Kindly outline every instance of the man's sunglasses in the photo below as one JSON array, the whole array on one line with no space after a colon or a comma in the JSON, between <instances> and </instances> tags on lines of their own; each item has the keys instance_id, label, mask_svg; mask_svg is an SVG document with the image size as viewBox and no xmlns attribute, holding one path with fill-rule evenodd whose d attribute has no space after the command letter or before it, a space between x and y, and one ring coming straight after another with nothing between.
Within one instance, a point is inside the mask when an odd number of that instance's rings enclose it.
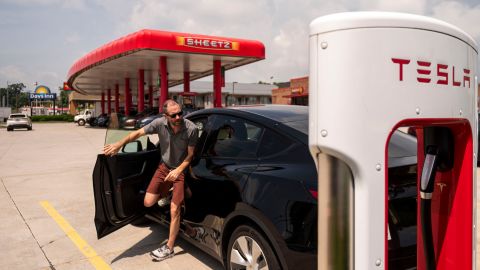
<instances>
[{"instance_id":1,"label":"man's sunglasses","mask_svg":"<svg viewBox=\"0 0 480 270\"><path fill-rule=\"evenodd\" d=\"M172 118L176 118L177 116L181 117L183 115L183 111L179 111L178 113L170 114L171 115L167 114L166 115Z\"/></svg>"}]
</instances>

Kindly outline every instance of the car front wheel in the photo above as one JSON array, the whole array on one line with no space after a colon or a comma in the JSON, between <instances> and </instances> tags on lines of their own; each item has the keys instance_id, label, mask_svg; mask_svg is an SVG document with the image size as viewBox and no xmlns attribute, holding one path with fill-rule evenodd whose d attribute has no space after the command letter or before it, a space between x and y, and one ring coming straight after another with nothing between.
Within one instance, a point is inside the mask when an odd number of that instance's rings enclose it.
<instances>
[{"instance_id":1,"label":"car front wheel","mask_svg":"<svg viewBox=\"0 0 480 270\"><path fill-rule=\"evenodd\" d=\"M230 239L228 247L227 260L227 270L253 269L266 270L280 269L278 261L271 247L262 234L250 226L242 225L235 230Z\"/></svg>"},{"instance_id":2,"label":"car front wheel","mask_svg":"<svg viewBox=\"0 0 480 270\"><path fill-rule=\"evenodd\" d=\"M85 120L81 119L79 120L78 121L78 125L80 126L84 126L85 124Z\"/></svg>"}]
</instances>

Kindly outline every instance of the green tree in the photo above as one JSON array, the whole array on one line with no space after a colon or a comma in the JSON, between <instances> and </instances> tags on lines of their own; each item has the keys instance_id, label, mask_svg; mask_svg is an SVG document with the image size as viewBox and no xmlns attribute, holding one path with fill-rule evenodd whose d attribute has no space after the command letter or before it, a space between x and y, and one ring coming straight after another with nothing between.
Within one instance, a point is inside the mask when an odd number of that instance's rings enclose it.
<instances>
[{"instance_id":1,"label":"green tree","mask_svg":"<svg viewBox=\"0 0 480 270\"><path fill-rule=\"evenodd\" d=\"M71 92L72 91L66 91L59 87L59 91L60 95L59 102L60 102L59 107L68 107L68 101L69 103L68 97Z\"/></svg>"},{"instance_id":2,"label":"green tree","mask_svg":"<svg viewBox=\"0 0 480 270\"><path fill-rule=\"evenodd\" d=\"M28 104L28 97L27 93L24 93L21 91L27 87L22 83L13 83L15 84L10 84L5 88L0 88L0 100L5 100L5 102L4 106L10 107L14 109L17 109L22 106Z\"/></svg>"},{"instance_id":3,"label":"green tree","mask_svg":"<svg viewBox=\"0 0 480 270\"><path fill-rule=\"evenodd\" d=\"M0 107L3 107L7 105L6 101L7 93L7 89L5 88L0 88Z\"/></svg>"}]
</instances>

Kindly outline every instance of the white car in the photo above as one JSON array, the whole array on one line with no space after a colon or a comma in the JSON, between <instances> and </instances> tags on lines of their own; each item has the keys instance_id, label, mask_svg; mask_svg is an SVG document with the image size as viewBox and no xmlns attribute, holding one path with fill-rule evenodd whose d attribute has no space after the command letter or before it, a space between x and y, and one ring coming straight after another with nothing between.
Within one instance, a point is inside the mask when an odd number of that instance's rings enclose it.
<instances>
[{"instance_id":1,"label":"white car","mask_svg":"<svg viewBox=\"0 0 480 270\"><path fill-rule=\"evenodd\" d=\"M32 130L32 123L31 119L28 115L20 113L16 113L14 114L10 114L10 115L7 120L7 131L12 131L16 128L27 128L28 130Z\"/></svg>"}]
</instances>

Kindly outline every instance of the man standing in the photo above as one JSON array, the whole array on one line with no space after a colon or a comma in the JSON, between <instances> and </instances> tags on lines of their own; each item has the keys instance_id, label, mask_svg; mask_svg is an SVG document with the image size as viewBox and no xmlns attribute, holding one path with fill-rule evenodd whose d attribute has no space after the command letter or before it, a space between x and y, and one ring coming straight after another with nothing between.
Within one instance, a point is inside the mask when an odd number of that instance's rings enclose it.
<instances>
[{"instance_id":1,"label":"man standing","mask_svg":"<svg viewBox=\"0 0 480 270\"><path fill-rule=\"evenodd\" d=\"M166 244L155 250L149 253L155 261L160 261L174 256L174 244L179 231L180 223L180 208L184 198L184 171L189 165L193 157L195 145L198 138L198 131L196 125L192 122L182 117L183 113L179 104L172 100L167 100L163 105L164 116L156 119L144 127L131 133L123 139L113 144L104 145L104 155L114 156L124 145L135 140L144 135L149 134L158 134L161 153L161 161L148 186L144 200L144 205L149 208L159 201L160 198L167 196L169 190L173 185L173 190L172 199L170 205L171 221L169 231L169 238Z\"/></svg>"}]
</instances>

